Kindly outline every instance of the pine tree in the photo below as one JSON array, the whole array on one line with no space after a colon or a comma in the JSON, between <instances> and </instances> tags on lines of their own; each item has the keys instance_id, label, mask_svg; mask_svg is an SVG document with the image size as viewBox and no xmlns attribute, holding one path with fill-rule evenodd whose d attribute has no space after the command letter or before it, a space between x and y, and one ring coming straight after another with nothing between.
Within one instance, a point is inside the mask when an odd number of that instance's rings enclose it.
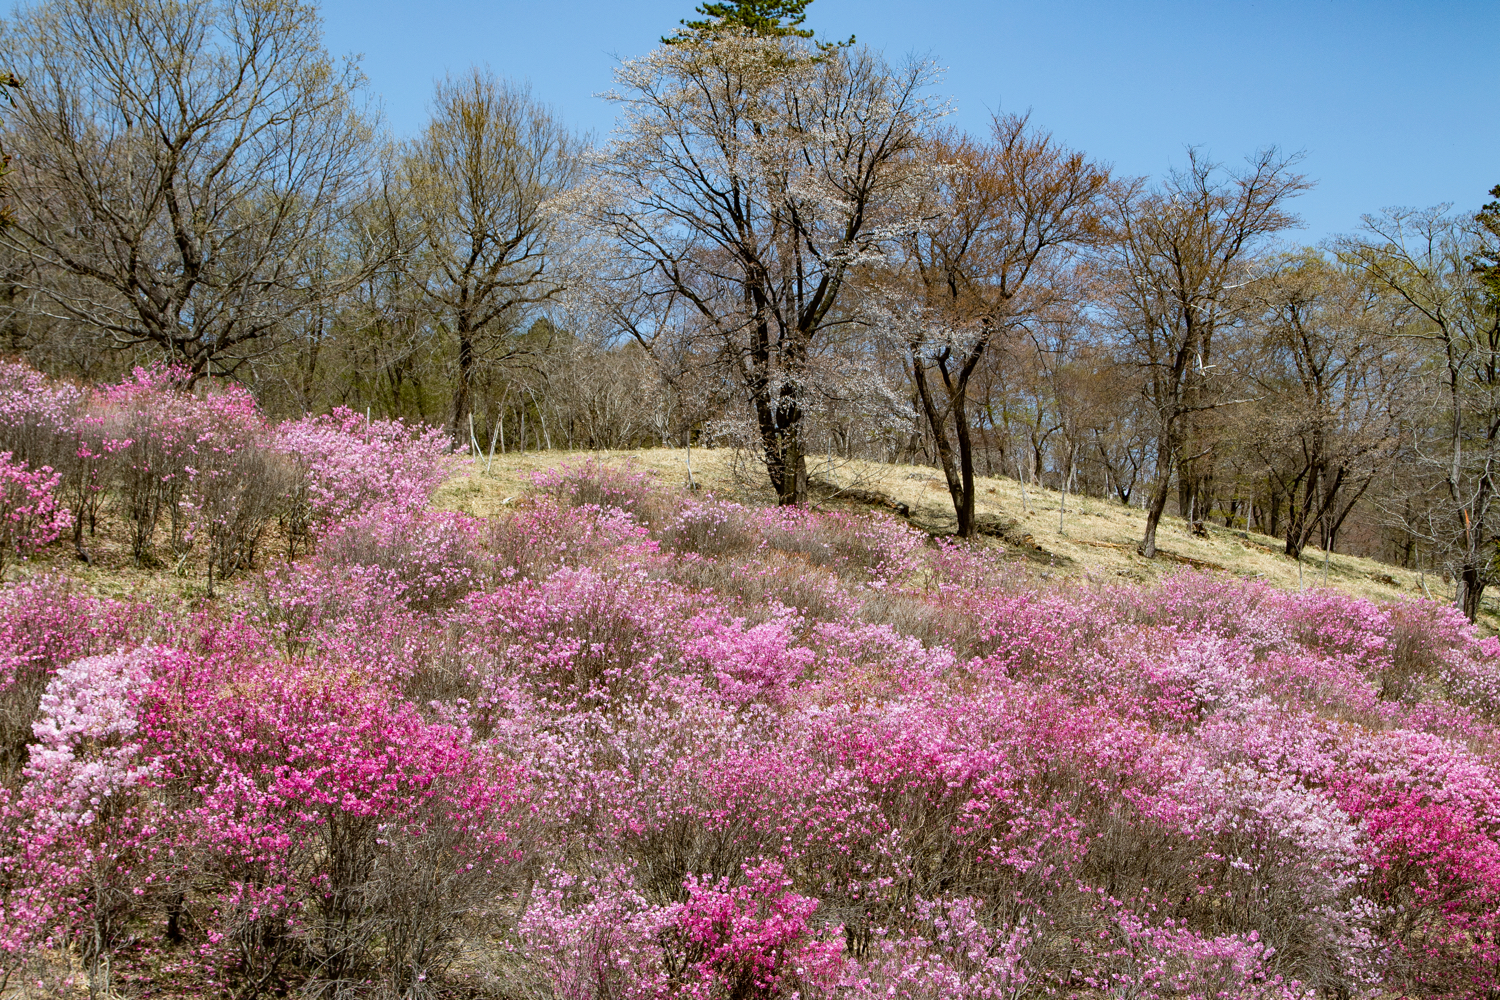
<instances>
[{"instance_id":1,"label":"pine tree","mask_svg":"<svg viewBox=\"0 0 1500 1000\"><path fill-rule=\"evenodd\" d=\"M1488 288L1491 296L1496 302L1500 304L1500 184L1488 192L1494 200L1486 204L1475 216L1481 228L1479 251L1473 256L1471 263Z\"/></svg>"},{"instance_id":2,"label":"pine tree","mask_svg":"<svg viewBox=\"0 0 1500 1000\"><path fill-rule=\"evenodd\" d=\"M812 39L815 33L811 30L801 27L806 18L806 8L813 0L730 0L730 2L706 2L694 8L703 19L679 21L683 27L677 34L661 38L667 44L707 41L726 31L744 30L760 37ZM855 39L853 35L844 43L817 43L820 49L852 45Z\"/></svg>"}]
</instances>

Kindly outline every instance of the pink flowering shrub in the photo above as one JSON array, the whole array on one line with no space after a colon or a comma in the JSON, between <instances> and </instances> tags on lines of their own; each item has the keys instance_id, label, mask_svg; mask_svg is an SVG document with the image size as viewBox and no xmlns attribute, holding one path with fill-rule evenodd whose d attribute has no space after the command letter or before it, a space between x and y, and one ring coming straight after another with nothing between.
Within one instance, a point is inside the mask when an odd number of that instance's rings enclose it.
<instances>
[{"instance_id":1,"label":"pink flowering shrub","mask_svg":"<svg viewBox=\"0 0 1500 1000\"><path fill-rule=\"evenodd\" d=\"M137 368L121 382L89 390L51 381L22 365L0 363L0 454L7 454L0 466L1 531L32 531L8 545L0 560L67 527L60 516L46 521L44 533L14 522L27 518L39 524L37 506L70 510L74 542L82 549L84 530L94 535L110 501L129 527L131 555L138 565L157 564L161 531L178 570L184 573L191 558L203 566L210 595L216 582L251 568L273 523L283 526L290 557L305 549L313 532L376 508L421 510L448 472L446 439L441 430L367 419L346 410L271 426L248 390L238 385L205 383L191 390L186 370L168 365Z\"/></svg>"},{"instance_id":2,"label":"pink flowering shrub","mask_svg":"<svg viewBox=\"0 0 1500 1000\"><path fill-rule=\"evenodd\" d=\"M88 407L89 393L73 384L51 381L23 364L0 361L0 451L9 452L15 461L24 462L32 468L45 466L65 475L70 472L75 450L74 439L75 426Z\"/></svg>"},{"instance_id":3,"label":"pink flowering shrub","mask_svg":"<svg viewBox=\"0 0 1500 1000\"><path fill-rule=\"evenodd\" d=\"M295 459L304 476L295 497L291 529L296 538L378 507L413 510L425 507L433 491L447 476L450 444L441 429L409 426L399 420L372 421L344 407L327 414L286 422L277 427L273 447Z\"/></svg>"},{"instance_id":4,"label":"pink flowering shrub","mask_svg":"<svg viewBox=\"0 0 1500 1000\"><path fill-rule=\"evenodd\" d=\"M533 474L532 481L537 490L565 501L572 507L614 508L628 513L643 523L651 523L656 515L665 514L669 506L652 486L649 474L630 465L616 466L597 461L591 458L580 464L549 469Z\"/></svg>"},{"instance_id":5,"label":"pink flowering shrub","mask_svg":"<svg viewBox=\"0 0 1500 1000\"><path fill-rule=\"evenodd\" d=\"M185 663L159 683L144 712L143 728L151 738L183 828L178 856L183 893L176 902L205 933L198 952L204 961L243 988L264 989L292 966L321 968L331 977L373 973L399 994L451 960L465 908L483 906L510 886L517 843L510 830L523 800L520 769L471 744L460 729L427 720L384 688L310 662L294 668L210 661Z\"/></svg>"},{"instance_id":6,"label":"pink flowering shrub","mask_svg":"<svg viewBox=\"0 0 1500 1000\"><path fill-rule=\"evenodd\" d=\"M490 522L427 508L446 461L441 436L344 412L273 428L235 394L189 396L168 385L122 390L110 405L218 415L185 437L177 509L189 553L206 554L239 529L206 513L254 508L214 485L241 481L239 455L282 456L291 477L280 511L305 551L198 607L143 609L82 595L53 577L0 588L0 690L9 749L0 802L0 965L57 987L66 967L102 994L172 974L187 994L772 998L1290 997L1487 996L1500 987L1500 646L1427 602L1377 604L1319 590L1299 595L1207 573L1182 573L1154 587L1031 585L991 550L936 543L885 517L747 508L598 463L552 472Z\"/></svg>"},{"instance_id":7,"label":"pink flowering shrub","mask_svg":"<svg viewBox=\"0 0 1500 1000\"><path fill-rule=\"evenodd\" d=\"M123 512L131 524L132 556L139 565L153 560L153 538L164 518L170 529L173 554L180 554L185 548L186 519L180 502L188 485L194 445L206 422L194 405L194 398L183 387L187 373L168 366L135 369L129 378L102 391L100 404L110 439L123 443L116 455L117 483Z\"/></svg>"},{"instance_id":8,"label":"pink flowering shrub","mask_svg":"<svg viewBox=\"0 0 1500 1000\"><path fill-rule=\"evenodd\" d=\"M57 491L62 477L47 466L30 470L25 462L13 462L10 452L0 451L0 577L10 559L22 558L56 540L71 524L71 512L58 500Z\"/></svg>"},{"instance_id":9,"label":"pink flowering shrub","mask_svg":"<svg viewBox=\"0 0 1500 1000\"><path fill-rule=\"evenodd\" d=\"M480 585L484 574L479 548L479 522L463 514L415 509L377 507L360 516L331 527L317 549L316 562L329 568L358 567L378 570L380 580L391 600L426 609L452 604Z\"/></svg>"},{"instance_id":10,"label":"pink flowering shrub","mask_svg":"<svg viewBox=\"0 0 1500 1000\"><path fill-rule=\"evenodd\" d=\"M552 497L542 496L525 501L514 513L493 522L483 543L498 576L544 577L564 565L572 568L640 566L649 560L661 548L648 529L621 509L592 507L581 510L560 505Z\"/></svg>"}]
</instances>

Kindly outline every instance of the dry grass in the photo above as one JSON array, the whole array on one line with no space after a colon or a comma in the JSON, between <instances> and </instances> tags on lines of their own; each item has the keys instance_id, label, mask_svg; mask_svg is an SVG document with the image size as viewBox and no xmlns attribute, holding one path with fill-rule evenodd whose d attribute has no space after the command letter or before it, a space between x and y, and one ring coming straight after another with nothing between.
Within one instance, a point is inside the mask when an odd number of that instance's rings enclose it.
<instances>
[{"instance_id":1,"label":"dry grass","mask_svg":"<svg viewBox=\"0 0 1500 1000\"><path fill-rule=\"evenodd\" d=\"M196 607L208 599L206 576L206 546L200 543L180 566L171 556L168 543L169 526L163 523L157 530L153 545L154 565L135 566L132 558L130 524L120 512L111 508L100 517L98 535L84 535L83 548L91 558L87 563L77 556L69 533L30 558L8 566L2 582L51 573L67 576L82 591L97 596L151 605L166 610L176 611ZM273 522L258 548L253 570L242 570L226 581L215 577L215 593L223 594L258 576L265 568L285 560L287 545L286 533Z\"/></svg>"},{"instance_id":2,"label":"dry grass","mask_svg":"<svg viewBox=\"0 0 1500 1000\"><path fill-rule=\"evenodd\" d=\"M1379 600L1423 596L1446 602L1453 600L1452 584L1435 575L1425 576L1376 560L1335 553L1328 555L1310 546L1299 562L1284 555L1281 539L1210 524L1206 539L1190 534L1181 518L1165 517L1158 531L1159 557L1149 561L1134 551L1144 526L1144 513L1111 500L1070 495L1059 525L1060 492L1028 486L1023 506L1021 484L1012 478L978 478L977 512L1015 520L1041 551L1032 551L1031 569L1037 576L1153 581L1186 565L1258 579L1287 590L1316 587L1325 585L1354 595ZM497 455L488 474L480 461L463 468L437 493L437 506L489 517L531 489L530 476L539 470L592 458L614 464L631 463L656 475L665 489L687 484L684 450L647 449L627 452L539 452L522 455ZM938 535L953 530L956 521L941 473L933 469L855 461L825 467L818 460L809 471L828 482L882 492L909 507L911 522ZM732 452L694 448L692 456L694 478L706 491L748 503L770 503L774 498L764 482L734 474ZM1487 633L1500 632L1500 595L1486 597L1479 622ZM835 496L822 502L830 506L844 503Z\"/></svg>"}]
</instances>

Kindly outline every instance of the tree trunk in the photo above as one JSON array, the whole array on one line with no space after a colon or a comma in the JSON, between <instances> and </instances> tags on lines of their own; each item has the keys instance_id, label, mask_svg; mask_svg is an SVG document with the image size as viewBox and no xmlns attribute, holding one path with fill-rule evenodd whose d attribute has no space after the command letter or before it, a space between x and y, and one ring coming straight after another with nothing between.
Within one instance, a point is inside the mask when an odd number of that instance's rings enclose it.
<instances>
[{"instance_id":1,"label":"tree trunk","mask_svg":"<svg viewBox=\"0 0 1500 1000\"><path fill-rule=\"evenodd\" d=\"M1170 493L1170 475L1163 477L1152 492L1143 539L1138 548L1138 553L1147 558L1154 558L1157 550L1156 537L1158 526L1165 509L1166 503Z\"/></svg>"},{"instance_id":2,"label":"tree trunk","mask_svg":"<svg viewBox=\"0 0 1500 1000\"><path fill-rule=\"evenodd\" d=\"M780 505L793 505L805 503L807 498L807 469L801 438L801 415L795 404L779 407L773 401L757 398L756 405L768 475Z\"/></svg>"},{"instance_id":3,"label":"tree trunk","mask_svg":"<svg viewBox=\"0 0 1500 1000\"><path fill-rule=\"evenodd\" d=\"M1154 558L1156 553L1156 533L1171 490L1171 471L1174 466L1179 448L1176 419L1175 415L1168 418L1159 441L1157 466L1159 479L1152 491L1150 502L1147 509L1147 519L1143 538L1137 550L1139 554L1147 558Z\"/></svg>"},{"instance_id":4,"label":"tree trunk","mask_svg":"<svg viewBox=\"0 0 1500 1000\"><path fill-rule=\"evenodd\" d=\"M1458 577L1455 603L1470 622L1474 622L1480 609L1485 583L1478 562L1471 553L1465 560Z\"/></svg>"},{"instance_id":5,"label":"tree trunk","mask_svg":"<svg viewBox=\"0 0 1500 1000\"><path fill-rule=\"evenodd\" d=\"M1179 511L1180 516L1187 522L1190 529L1197 515L1195 508L1195 483L1189 462L1178 460L1177 487Z\"/></svg>"},{"instance_id":6,"label":"tree trunk","mask_svg":"<svg viewBox=\"0 0 1500 1000\"><path fill-rule=\"evenodd\" d=\"M1302 502L1298 504L1294 493L1290 496L1291 504L1288 513L1285 554L1294 558L1300 558L1315 525L1312 521L1319 483L1321 479L1320 470L1315 466L1310 466L1303 487Z\"/></svg>"},{"instance_id":7,"label":"tree trunk","mask_svg":"<svg viewBox=\"0 0 1500 1000\"><path fill-rule=\"evenodd\" d=\"M460 322L458 332L458 370L454 393L453 433L456 438L465 419L468 415L471 407L470 394L474 357L472 333L465 322Z\"/></svg>"},{"instance_id":8,"label":"tree trunk","mask_svg":"<svg viewBox=\"0 0 1500 1000\"><path fill-rule=\"evenodd\" d=\"M967 417L964 394L960 393L954 401L954 412L956 436L958 442L962 500L956 506L959 536L967 538L975 534L975 497L973 452L970 426Z\"/></svg>"},{"instance_id":9,"label":"tree trunk","mask_svg":"<svg viewBox=\"0 0 1500 1000\"><path fill-rule=\"evenodd\" d=\"M957 521L957 536L972 537L973 530L972 466L970 461L967 479L959 469L947 428L947 412L939 412L926 376L926 369L919 358L914 357L912 371L922 412L932 433L939 464L943 472L955 510ZM957 401L952 401L947 409L950 413L957 408Z\"/></svg>"}]
</instances>

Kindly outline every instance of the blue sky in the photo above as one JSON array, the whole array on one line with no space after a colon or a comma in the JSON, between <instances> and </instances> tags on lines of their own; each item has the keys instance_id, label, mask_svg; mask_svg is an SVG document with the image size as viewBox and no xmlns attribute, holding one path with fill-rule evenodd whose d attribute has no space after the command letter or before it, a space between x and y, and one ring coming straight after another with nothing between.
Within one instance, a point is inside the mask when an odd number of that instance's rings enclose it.
<instances>
[{"instance_id":1,"label":"blue sky","mask_svg":"<svg viewBox=\"0 0 1500 1000\"><path fill-rule=\"evenodd\" d=\"M1070 143L1132 175L1157 175L1183 162L1185 145L1201 145L1218 160L1231 162L1268 143L1306 153L1303 169L1318 185L1296 205L1307 225L1295 238L1311 241L1358 227L1360 214L1391 205L1478 207L1500 176L1500 0L1401 2L1334 0L1242 0L1071 2L815 0L807 23L829 37L856 36L890 56L929 55L946 68L942 89L955 103L954 123L970 131L984 131L992 110L1033 111L1034 120ZM694 0L491 2L329 0L323 4L327 45L335 53L363 53L363 65L397 135L420 129L435 78L477 63L530 85L576 127L603 136L612 126L612 108L592 95L608 87L617 58L642 54L692 10Z\"/></svg>"}]
</instances>

